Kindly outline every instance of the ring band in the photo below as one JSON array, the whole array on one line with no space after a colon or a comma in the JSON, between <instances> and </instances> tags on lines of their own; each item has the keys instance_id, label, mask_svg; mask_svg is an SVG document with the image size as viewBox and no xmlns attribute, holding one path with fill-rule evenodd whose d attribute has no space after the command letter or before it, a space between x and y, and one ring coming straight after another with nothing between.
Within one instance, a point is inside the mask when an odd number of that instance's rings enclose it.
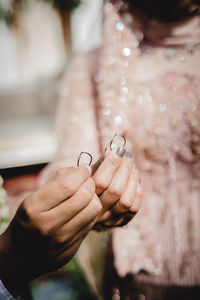
<instances>
[{"instance_id":1,"label":"ring band","mask_svg":"<svg viewBox=\"0 0 200 300\"><path fill-rule=\"evenodd\" d=\"M89 156L90 160L88 164L89 166L93 163L92 162L93 159L91 154L87 152L83 151L79 154L79 156L77 161L77 165L79 168L80 164L80 161L82 156L85 154Z\"/></svg>"},{"instance_id":2,"label":"ring band","mask_svg":"<svg viewBox=\"0 0 200 300\"><path fill-rule=\"evenodd\" d=\"M122 147L125 147L126 143L126 138L122 135L123 134L115 133L110 142L110 149L112 152L112 146L115 138L119 136L123 139L123 143Z\"/></svg>"}]
</instances>

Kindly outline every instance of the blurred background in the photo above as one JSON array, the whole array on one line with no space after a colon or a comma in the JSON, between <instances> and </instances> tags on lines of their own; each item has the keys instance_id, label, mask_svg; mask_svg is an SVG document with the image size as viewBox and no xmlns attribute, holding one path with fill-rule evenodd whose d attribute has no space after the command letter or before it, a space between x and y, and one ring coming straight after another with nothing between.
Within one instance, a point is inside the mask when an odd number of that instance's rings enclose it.
<instances>
[{"instance_id":1,"label":"blurred background","mask_svg":"<svg viewBox=\"0 0 200 300\"><path fill-rule=\"evenodd\" d=\"M0 0L0 174L4 180L4 187L9 196L16 196L22 192L24 188L33 189L39 172L46 164L54 160L57 148L57 143L54 124L55 114L63 76L73 55L79 52L87 51L98 46L101 42L102 12L101 13L102 0ZM51 300L95 299L87 284L81 271L74 260L70 265L58 275L48 276L35 282L32 287L32 297L36 300L47 299Z\"/></svg>"},{"instance_id":2,"label":"blurred background","mask_svg":"<svg viewBox=\"0 0 200 300\"><path fill-rule=\"evenodd\" d=\"M56 139L53 128L55 111L63 72L66 68L71 56L76 52L86 51L96 46L100 43L101 29L101 4L102 0L58 0L0 0L0 169L25 166L52 161L55 155L56 149Z\"/></svg>"}]
</instances>

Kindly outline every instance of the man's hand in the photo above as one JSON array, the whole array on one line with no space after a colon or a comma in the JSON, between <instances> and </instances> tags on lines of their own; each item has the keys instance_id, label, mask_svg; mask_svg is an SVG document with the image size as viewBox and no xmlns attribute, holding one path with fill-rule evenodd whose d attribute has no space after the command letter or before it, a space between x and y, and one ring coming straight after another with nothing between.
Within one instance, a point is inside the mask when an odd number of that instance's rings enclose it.
<instances>
[{"instance_id":1,"label":"man's hand","mask_svg":"<svg viewBox=\"0 0 200 300\"><path fill-rule=\"evenodd\" d=\"M0 238L0 278L11 293L16 294L22 289L24 285L41 274L57 269L67 263L77 251L83 240L93 226L95 222L97 215L101 212L102 206L100 201L95 193L95 185L93 180L90 176L90 172L86 166L82 166L78 168L68 168L60 170L51 178L37 191L33 193L23 201L11 223L5 233Z\"/></svg>"}]
</instances>

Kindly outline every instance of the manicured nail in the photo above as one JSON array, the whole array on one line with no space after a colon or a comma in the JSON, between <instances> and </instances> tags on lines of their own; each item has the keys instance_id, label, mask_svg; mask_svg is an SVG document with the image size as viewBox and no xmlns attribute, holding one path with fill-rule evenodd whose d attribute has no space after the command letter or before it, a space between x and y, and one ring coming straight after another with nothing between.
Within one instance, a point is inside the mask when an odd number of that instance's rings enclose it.
<instances>
[{"instance_id":1,"label":"manicured nail","mask_svg":"<svg viewBox=\"0 0 200 300\"><path fill-rule=\"evenodd\" d=\"M125 148L121 147L119 147L116 152L117 155L121 157L123 157L124 156L126 152Z\"/></svg>"},{"instance_id":2,"label":"manicured nail","mask_svg":"<svg viewBox=\"0 0 200 300\"><path fill-rule=\"evenodd\" d=\"M125 157L132 159L133 157L131 152L126 152Z\"/></svg>"}]
</instances>

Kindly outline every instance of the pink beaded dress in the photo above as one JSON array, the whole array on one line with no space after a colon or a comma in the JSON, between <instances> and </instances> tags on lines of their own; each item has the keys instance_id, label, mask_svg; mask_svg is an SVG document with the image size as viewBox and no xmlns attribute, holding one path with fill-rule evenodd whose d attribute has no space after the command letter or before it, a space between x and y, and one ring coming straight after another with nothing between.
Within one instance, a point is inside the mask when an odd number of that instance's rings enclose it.
<instances>
[{"instance_id":1,"label":"pink beaded dress","mask_svg":"<svg viewBox=\"0 0 200 300\"><path fill-rule=\"evenodd\" d=\"M43 178L60 167L75 164L80 151L85 150L90 152L96 160L102 152L115 132L119 132L127 137L128 143L127 149L133 152L136 164L140 171L144 189L144 200L141 210L126 228L114 229L112 233L112 244L115 270L119 277L132 276L140 282L154 285L171 286L200 286L200 15L196 14L184 21L168 24L149 19L142 20L125 9L122 14L120 4L114 5L108 2L104 6L104 37L102 47L92 52L75 57L67 72L62 91L57 120L59 151L57 160L44 171ZM119 290L113 299L120 299Z\"/></svg>"}]
</instances>

